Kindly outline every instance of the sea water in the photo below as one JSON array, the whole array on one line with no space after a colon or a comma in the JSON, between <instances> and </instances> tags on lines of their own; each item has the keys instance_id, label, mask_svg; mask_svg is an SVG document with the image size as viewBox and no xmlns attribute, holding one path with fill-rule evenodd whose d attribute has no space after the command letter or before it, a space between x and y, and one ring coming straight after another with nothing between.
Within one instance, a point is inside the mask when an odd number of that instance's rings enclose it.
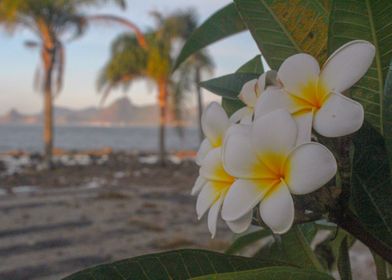
<instances>
[{"instance_id":1,"label":"sea water","mask_svg":"<svg viewBox=\"0 0 392 280\"><path fill-rule=\"evenodd\" d=\"M56 126L55 131L54 147L67 150L79 150L98 149L110 147L114 150L143 151L157 151L158 143L158 127L141 127L137 126L125 127L80 126ZM42 127L31 125L0 125L0 152L12 150L22 150L30 152L42 152L43 147L42 140ZM168 127L166 134L166 141L167 149L175 151L182 150L196 150L199 144L198 132L196 128L183 128L183 136L180 136L176 128Z\"/></svg>"}]
</instances>

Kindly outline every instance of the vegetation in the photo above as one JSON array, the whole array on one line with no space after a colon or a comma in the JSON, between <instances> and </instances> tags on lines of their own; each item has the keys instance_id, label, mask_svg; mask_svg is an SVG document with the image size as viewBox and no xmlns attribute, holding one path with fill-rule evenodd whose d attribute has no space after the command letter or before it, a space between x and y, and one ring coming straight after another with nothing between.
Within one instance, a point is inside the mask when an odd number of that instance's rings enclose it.
<instances>
[{"instance_id":1,"label":"vegetation","mask_svg":"<svg viewBox=\"0 0 392 280\"><path fill-rule=\"evenodd\" d=\"M234 73L202 82L202 86L222 97L222 109L217 103L210 107L207 140L204 149L205 166L199 162L203 171L192 192L201 191L204 200L197 204L197 211L200 218L210 207L208 227L214 236L216 231L216 222L221 207L223 217L231 229L241 231L245 221L261 228L239 236L224 254L200 250L180 250L137 257L91 268L72 275L65 279L123 279L127 278L148 279L310 279L315 280L332 279L332 272L337 271L343 280L352 279L349 250L358 239L373 253L378 280L392 279L392 182L391 178L392 144L392 50L392 2L388 0L371 1L309 0L235 0L230 4L217 12L198 28L191 12L181 12L166 16L153 12L157 26L143 34L136 29L136 34L122 34L114 41L110 59L101 72L98 84L105 98L115 86L127 88L137 79L149 79L158 89L158 104L160 112L159 145L161 164L165 159L165 128L170 97L179 109L184 95L195 82L199 85L201 69L211 69L212 62L201 49L219 40L245 30L249 31L269 65L277 70L292 56L299 53L309 53L315 60L304 54L298 65L307 60L323 65L334 52L343 45L355 39L357 45L364 44L372 54L356 60L350 55L350 63L376 56L370 68L361 79L334 76L344 96L339 93L339 99L364 110L365 122L360 118L351 118L350 122L363 124L359 130L349 127L349 132L330 136L312 121L314 110L322 110L338 86L325 89L318 72L313 84L294 97L298 111L275 110L284 127L290 120L291 143L296 142L299 128L291 113L311 113L310 129L314 136L312 140L289 149L290 153L278 158L275 150L266 148L244 150L250 153L239 153L240 149L254 144L243 141L252 125L252 137L262 138L265 118L251 110L251 118L237 120L243 125L224 135L231 125L229 117L244 107L255 107L269 86L283 94L291 94L288 84L297 78L296 68L283 79L276 79L276 73L264 72L259 55L246 62ZM83 34L88 18L78 12L81 7L106 2L95 0L1 0L0 5L0 21L11 30L18 26L31 30L38 37L38 42L28 42L29 46L39 46L44 70L42 89L44 94L45 128L44 134L46 161L49 166L53 142L52 99L61 87L64 64L64 38L73 39ZM267 191L261 183L272 179L280 185L291 179L293 184L287 188L287 200L272 200L270 209L277 210L282 205L291 211L287 216L271 214L267 220L262 203L274 198L277 192ZM294 161L293 151L306 145L324 147L329 154L330 170L321 166L326 160L319 157L305 160ZM335 118L348 110L339 103L331 103L335 105L324 118L337 126ZM237 137L230 158L221 156L221 146L230 137ZM327 171L329 175L307 183L302 175L309 175L311 169L318 175ZM232 170L245 170L248 165L252 172L236 176L228 171L228 161ZM175 62L173 55L176 44L187 40ZM245 252L251 246L252 257L233 256ZM110 15L89 18L93 20L114 20ZM273 138L276 121L270 117L270 131ZM241 203L224 204L223 200L230 196L232 202L239 198ZM327 232L327 236L318 241L315 237L320 231ZM219 182L220 194L214 193L213 182ZM285 228L276 227L274 218L282 220ZM287 141L284 128L277 142ZM253 157L260 165L254 166L246 161ZM256 181L255 196L251 190L252 180ZM265 174L254 172L264 165ZM359 66L351 64L351 72L358 70ZM350 89L345 80L351 80L354 85ZM200 112L202 105L201 95L198 89ZM245 87L248 82L254 82L253 88ZM124 6L124 1L115 1L119 6ZM135 29L134 25L115 19ZM275 143L271 140L265 142L272 147ZM239 180L246 181L248 185L240 185ZM300 187L310 185L306 192ZM259 130L255 129L254 123L259 123ZM207 183L210 189L203 193Z\"/></svg>"},{"instance_id":2,"label":"vegetation","mask_svg":"<svg viewBox=\"0 0 392 280\"><path fill-rule=\"evenodd\" d=\"M91 17L85 14L81 11L87 6L96 6L101 5L107 2L112 2L125 9L125 1L121 0L40 0L0 0L0 23L10 32L20 28L28 30L36 36L36 41L25 42L28 47L38 47L40 51L43 74L38 81L40 91L42 91L44 99L44 129L43 133L44 145L45 164L48 168L51 167L51 162L53 146L53 99L60 91L62 87L65 65L65 42L75 39L83 35L90 20L108 20L124 24L136 31L136 34L140 34L137 28L129 22L113 16L106 15ZM139 35L139 40L142 40Z\"/></svg>"},{"instance_id":3,"label":"vegetation","mask_svg":"<svg viewBox=\"0 0 392 280\"><path fill-rule=\"evenodd\" d=\"M362 104L365 111L365 123L359 131L346 137L328 138L316 133L315 139L333 151L338 167L338 175L318 191L302 196L294 196L296 212L293 226L287 233L276 235L266 228L257 210L252 223L264 229L242 235L236 240L219 263L206 252L185 250L144 256L93 268L72 276L67 279L82 279L87 273L93 280L107 274L113 279L143 274L139 279L153 279L159 275L159 279L314 279L333 279L330 272L338 270L341 279L352 279L350 261L348 252L356 240L363 242L374 255L378 279L390 279L392 259L392 233L391 144L391 121L392 71L391 65L392 19L386 15L392 13L392 4L389 0L373 1L364 0L344 1L333 0L319 1L282 1L234 0L234 2L214 14L191 35L178 57L175 67L181 66L188 58L208 45L228 36L246 30L250 32L267 62L273 69L277 69L289 56L303 52L311 54L321 64L339 47L352 40L366 40L376 47L375 59L369 71L346 94ZM261 60L253 58L235 73L204 82L203 86L223 97L222 104L229 115L245 105L238 98L242 86L262 73ZM249 261L261 260L268 262L249 265L240 264L232 259L232 254L240 254L250 246L255 253ZM315 248L309 245L315 242L315 235L322 230L328 232L328 236L316 244ZM196 261L192 254L202 254L205 259ZM144 263L160 259L158 266ZM267 76L266 83L272 83ZM229 268L224 265L231 263Z\"/></svg>"},{"instance_id":4,"label":"vegetation","mask_svg":"<svg viewBox=\"0 0 392 280\"><path fill-rule=\"evenodd\" d=\"M164 164L166 154L165 141L165 127L167 120L167 113L170 104L168 99L171 99L176 115L180 116L181 103L184 98L184 94L190 90L195 86L198 94L199 108L199 116L201 115L202 107L202 99L199 84L201 72L204 68L208 70L212 69L212 63L210 58L205 53L200 52L192 56L191 60L181 66L176 73L172 74L172 67L174 60L173 55L174 45L180 43L186 39L196 27L196 20L194 15L190 12L177 12L167 16L166 17L156 12L151 13L156 20L156 28L145 33L146 47L141 46L138 41L136 36L132 34L122 34L115 40L112 46L112 53L110 59L101 72L98 82L98 87L103 93L104 100L113 88L122 87L126 89L137 79L147 79L152 82L158 90L157 101L160 113L159 134L159 159L160 163Z\"/></svg>"}]
</instances>

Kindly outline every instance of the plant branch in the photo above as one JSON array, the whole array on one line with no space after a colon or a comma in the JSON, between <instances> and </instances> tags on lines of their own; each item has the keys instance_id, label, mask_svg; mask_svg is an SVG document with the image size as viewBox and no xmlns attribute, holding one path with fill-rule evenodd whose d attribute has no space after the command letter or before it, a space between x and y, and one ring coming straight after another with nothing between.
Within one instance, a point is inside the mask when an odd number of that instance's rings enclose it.
<instances>
[{"instance_id":1,"label":"plant branch","mask_svg":"<svg viewBox=\"0 0 392 280\"><path fill-rule=\"evenodd\" d=\"M349 200L351 195L351 185L352 163L351 149L352 145L352 136L347 136L336 139L336 143L337 159L339 174L341 192L336 203L337 203L339 208L343 213L347 209Z\"/></svg>"},{"instance_id":2,"label":"plant branch","mask_svg":"<svg viewBox=\"0 0 392 280\"><path fill-rule=\"evenodd\" d=\"M389 248L384 243L377 239L367 232L366 228L362 225L355 215L350 211L346 211L345 215L341 215L333 217L333 221L339 226L354 236L388 262L392 264L392 254Z\"/></svg>"}]
</instances>

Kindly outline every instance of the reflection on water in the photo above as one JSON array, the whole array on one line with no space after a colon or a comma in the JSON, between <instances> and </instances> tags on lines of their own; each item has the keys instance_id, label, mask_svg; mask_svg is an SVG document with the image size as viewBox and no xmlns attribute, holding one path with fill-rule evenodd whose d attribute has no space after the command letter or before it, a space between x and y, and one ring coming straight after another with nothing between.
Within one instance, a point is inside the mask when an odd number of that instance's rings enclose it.
<instances>
[{"instance_id":1,"label":"reflection on water","mask_svg":"<svg viewBox=\"0 0 392 280\"><path fill-rule=\"evenodd\" d=\"M157 151L158 129L154 127L99 127L67 126L60 126L55 128L55 147L68 150L98 149L105 147L111 147L115 150L132 150L153 151ZM10 125L0 125L0 152L18 149L19 150L25 150L31 152L38 152L42 150L42 127L38 126ZM184 129L184 138L180 137L175 128L167 128L167 148L170 150L197 149L198 143L198 134L196 128L188 128Z\"/></svg>"}]
</instances>

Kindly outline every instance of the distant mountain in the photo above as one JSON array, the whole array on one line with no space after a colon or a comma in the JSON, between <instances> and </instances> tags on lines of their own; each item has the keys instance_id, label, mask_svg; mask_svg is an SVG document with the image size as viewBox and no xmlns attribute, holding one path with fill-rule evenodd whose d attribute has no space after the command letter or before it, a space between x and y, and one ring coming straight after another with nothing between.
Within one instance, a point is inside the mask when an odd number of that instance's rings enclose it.
<instances>
[{"instance_id":1,"label":"distant mountain","mask_svg":"<svg viewBox=\"0 0 392 280\"><path fill-rule=\"evenodd\" d=\"M82 109L73 109L56 106L54 110L55 122L58 125L74 124L75 125L157 125L159 118L159 112L157 106L153 105L139 106L133 105L127 96L116 100L112 103L105 107L90 107ZM0 124L42 124L42 113L29 115L23 114L12 108L8 113L0 117ZM184 120L183 121L185 125L194 124L196 119L196 113L194 109L190 109L184 116ZM168 116L168 120L169 124L175 124L175 117L169 113Z\"/></svg>"}]
</instances>

